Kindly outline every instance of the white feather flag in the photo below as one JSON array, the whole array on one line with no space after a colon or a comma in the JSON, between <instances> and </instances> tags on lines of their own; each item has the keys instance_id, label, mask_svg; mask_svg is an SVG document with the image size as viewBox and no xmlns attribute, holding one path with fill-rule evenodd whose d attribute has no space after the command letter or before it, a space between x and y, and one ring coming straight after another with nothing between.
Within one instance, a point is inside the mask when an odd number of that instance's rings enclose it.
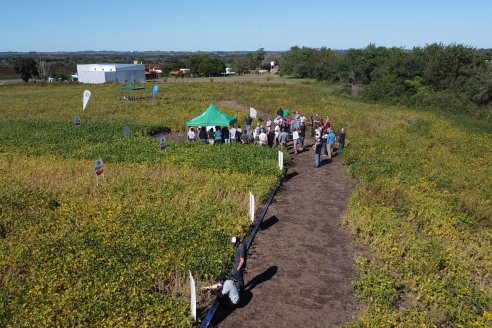
<instances>
[{"instance_id":1,"label":"white feather flag","mask_svg":"<svg viewBox=\"0 0 492 328\"><path fill-rule=\"evenodd\" d=\"M91 92L89 90L85 90L83 94L83 109L85 112L86 107L91 96Z\"/></svg>"},{"instance_id":2,"label":"white feather flag","mask_svg":"<svg viewBox=\"0 0 492 328\"><path fill-rule=\"evenodd\" d=\"M250 117L253 118L257 117L257 113L256 109L255 109L251 107L250 108Z\"/></svg>"}]
</instances>

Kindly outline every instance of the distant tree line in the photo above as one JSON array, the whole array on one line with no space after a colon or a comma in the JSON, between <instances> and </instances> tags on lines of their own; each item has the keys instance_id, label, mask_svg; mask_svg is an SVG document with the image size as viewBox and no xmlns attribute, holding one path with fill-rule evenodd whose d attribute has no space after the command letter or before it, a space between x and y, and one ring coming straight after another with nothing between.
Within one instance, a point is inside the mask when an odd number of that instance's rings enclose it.
<instances>
[{"instance_id":1,"label":"distant tree line","mask_svg":"<svg viewBox=\"0 0 492 328\"><path fill-rule=\"evenodd\" d=\"M372 44L363 49L351 49L342 53L325 48L318 49L293 47L281 57L281 74L303 78L312 78L322 81L340 82L344 90L354 95L359 95L371 100L388 100L428 106L436 106L455 111L460 111L478 106L492 105L492 53L457 44L446 45L440 44L432 44L422 48L418 47L410 51L399 48L391 48L379 47Z\"/></svg>"}]
</instances>

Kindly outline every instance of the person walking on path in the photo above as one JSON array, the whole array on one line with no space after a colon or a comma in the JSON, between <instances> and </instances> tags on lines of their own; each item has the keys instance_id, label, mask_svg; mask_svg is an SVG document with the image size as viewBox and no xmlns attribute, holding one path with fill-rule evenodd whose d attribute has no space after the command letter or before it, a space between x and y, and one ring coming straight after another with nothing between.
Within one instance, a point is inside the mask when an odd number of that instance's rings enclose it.
<instances>
[{"instance_id":1,"label":"person walking on path","mask_svg":"<svg viewBox=\"0 0 492 328\"><path fill-rule=\"evenodd\" d=\"M329 156L330 154L328 148L328 135L329 133L327 129L322 131L322 150L323 156Z\"/></svg>"},{"instance_id":2,"label":"person walking on path","mask_svg":"<svg viewBox=\"0 0 492 328\"><path fill-rule=\"evenodd\" d=\"M286 147L288 139L288 133L284 130L286 129L282 129L282 130L278 138L279 144L281 149L286 149Z\"/></svg>"},{"instance_id":3,"label":"person walking on path","mask_svg":"<svg viewBox=\"0 0 492 328\"><path fill-rule=\"evenodd\" d=\"M233 266L235 276L238 281L238 284L241 291L244 287L244 270L246 266L247 260L247 251L245 243L240 243L240 239L237 237L232 237L231 242L236 248L236 253L234 261L234 268Z\"/></svg>"},{"instance_id":4,"label":"person walking on path","mask_svg":"<svg viewBox=\"0 0 492 328\"><path fill-rule=\"evenodd\" d=\"M292 133L293 137L293 144L294 154L298 154L298 149L299 135L299 131L295 127L293 131Z\"/></svg>"},{"instance_id":5,"label":"person walking on path","mask_svg":"<svg viewBox=\"0 0 492 328\"><path fill-rule=\"evenodd\" d=\"M321 152L322 144L320 139L316 139L315 146L314 144L315 152L315 156L314 165L317 169L318 168L320 167L321 159Z\"/></svg>"},{"instance_id":6,"label":"person walking on path","mask_svg":"<svg viewBox=\"0 0 492 328\"><path fill-rule=\"evenodd\" d=\"M338 144L338 154L341 155L343 151L345 143L345 131L342 127L340 134L339 133Z\"/></svg>"},{"instance_id":7,"label":"person walking on path","mask_svg":"<svg viewBox=\"0 0 492 328\"><path fill-rule=\"evenodd\" d=\"M305 124L301 124L300 126L299 135L299 143L300 149L298 150L303 151L304 149L304 143L306 127Z\"/></svg>"}]
</instances>

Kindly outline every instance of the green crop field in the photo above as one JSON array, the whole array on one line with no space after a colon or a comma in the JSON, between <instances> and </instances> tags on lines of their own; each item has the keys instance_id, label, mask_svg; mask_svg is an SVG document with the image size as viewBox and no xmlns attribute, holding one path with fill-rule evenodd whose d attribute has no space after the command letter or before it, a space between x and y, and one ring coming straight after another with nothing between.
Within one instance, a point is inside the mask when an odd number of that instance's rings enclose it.
<instances>
[{"instance_id":1,"label":"green crop field","mask_svg":"<svg viewBox=\"0 0 492 328\"><path fill-rule=\"evenodd\" d=\"M172 90L156 102L123 102L113 86L92 87L93 97L86 112L82 112L81 104L82 86L67 86L7 86L1 89L0 152L0 315L0 326L32 326L41 327L64 326L192 326L186 278L189 269L199 281L208 281L217 274L231 269L231 257L234 251L229 242L231 234L245 236L250 224L247 212L249 190L263 201L277 183L281 173L277 166L277 150L237 145L212 147L186 143L170 143L164 152L159 151L159 140L147 137L148 133L166 128L176 130L182 129L185 121L200 113L211 99L204 87ZM97 183L93 168L98 157L105 161L105 178ZM82 125L76 128L72 120L75 115L81 115ZM123 127L128 126L133 134L128 138L124 138Z\"/></svg>"},{"instance_id":2,"label":"green crop field","mask_svg":"<svg viewBox=\"0 0 492 328\"><path fill-rule=\"evenodd\" d=\"M357 241L367 246L367 251L356 258L361 273L354 286L365 305L364 311L349 325L355 327L428 326L492 326L492 122L434 111L363 103L336 95L334 86L311 83L288 84L266 83L163 83L157 101L127 102L119 99L124 95L113 85L94 86L74 85L8 85L0 87L0 263L0 326L192 326L185 286L188 269L202 282L230 268L232 251L227 242L231 234L245 234L249 226L247 215L247 192L251 190L263 201L278 181L280 173L276 167L276 151L254 147L216 147L171 143L165 152L159 152L158 140L147 138L147 134L166 129L177 132L185 129L184 122L198 115L212 102L228 100L269 113L282 106L308 115L329 115L336 134L343 126L347 132L347 143L342 160L359 183L344 219L346 226ZM106 162L105 180L96 183L93 167L97 157ZM92 95L87 111L82 112L82 91L91 89ZM244 115L231 108L220 108L243 123ZM78 128L73 127L73 117L81 115L82 125ZM124 139L123 126L131 127L132 137Z\"/></svg>"}]
</instances>

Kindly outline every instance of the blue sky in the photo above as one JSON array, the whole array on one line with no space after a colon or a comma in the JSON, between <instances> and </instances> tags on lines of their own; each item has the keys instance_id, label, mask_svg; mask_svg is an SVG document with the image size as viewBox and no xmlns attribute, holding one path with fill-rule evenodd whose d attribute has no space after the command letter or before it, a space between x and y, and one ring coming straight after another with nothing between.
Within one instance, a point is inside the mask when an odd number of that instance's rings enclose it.
<instances>
[{"instance_id":1,"label":"blue sky","mask_svg":"<svg viewBox=\"0 0 492 328\"><path fill-rule=\"evenodd\" d=\"M492 48L492 0L447 0L374 1L350 0L345 1L319 0L289 1L273 0L268 1L252 0L245 1L203 0L162 1L154 0L143 1L111 0L47 0L14 0L1 3L0 36L0 51L72 51L95 50L139 51L152 50L175 51L224 51L245 50L252 51L262 47L268 50L288 50L291 46L324 47L335 49L362 48L373 42L378 46L411 48L436 42L445 44L458 43L478 48Z\"/></svg>"}]
</instances>

